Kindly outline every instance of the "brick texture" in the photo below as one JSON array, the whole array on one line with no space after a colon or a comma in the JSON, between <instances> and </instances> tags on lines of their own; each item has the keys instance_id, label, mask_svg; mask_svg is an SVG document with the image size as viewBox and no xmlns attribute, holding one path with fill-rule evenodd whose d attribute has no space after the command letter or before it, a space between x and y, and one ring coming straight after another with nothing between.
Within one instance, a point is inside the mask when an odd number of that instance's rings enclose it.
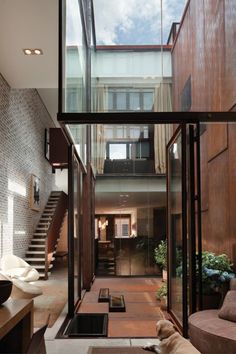
<instances>
[{"instance_id":1,"label":"brick texture","mask_svg":"<svg viewBox=\"0 0 236 354\"><path fill-rule=\"evenodd\" d=\"M46 203L51 190L56 190L55 185L55 176L52 172L51 166L44 157L44 132L45 128L54 127L54 124L39 96L36 90L32 89L11 89L0 74L0 238L0 256L12 253L20 257L24 257L29 243ZM29 204L31 173L40 178L40 212L31 209Z\"/></svg>"}]
</instances>

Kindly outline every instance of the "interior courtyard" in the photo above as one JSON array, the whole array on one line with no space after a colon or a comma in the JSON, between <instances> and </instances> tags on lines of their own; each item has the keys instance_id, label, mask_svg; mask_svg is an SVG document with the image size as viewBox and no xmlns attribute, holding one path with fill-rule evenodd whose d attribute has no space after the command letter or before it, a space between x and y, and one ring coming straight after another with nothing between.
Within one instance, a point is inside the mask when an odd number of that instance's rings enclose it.
<instances>
[{"instance_id":1,"label":"interior courtyard","mask_svg":"<svg viewBox=\"0 0 236 354\"><path fill-rule=\"evenodd\" d=\"M192 349L201 354L236 354L235 332L236 328L236 217L236 60L236 0L148 0L144 3L140 0L0 0L0 140L1 144L0 195L0 353L46 353L109 354L144 353L148 342L160 346L163 339L157 334L156 321L169 320L182 340L186 338L189 346L186 354Z\"/></svg>"}]
</instances>

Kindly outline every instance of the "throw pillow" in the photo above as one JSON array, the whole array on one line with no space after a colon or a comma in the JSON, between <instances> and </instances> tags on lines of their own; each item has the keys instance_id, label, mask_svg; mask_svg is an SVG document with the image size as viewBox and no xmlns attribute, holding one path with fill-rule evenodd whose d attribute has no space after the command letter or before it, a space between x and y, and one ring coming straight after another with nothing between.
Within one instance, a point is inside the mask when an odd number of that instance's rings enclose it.
<instances>
[{"instance_id":1,"label":"throw pillow","mask_svg":"<svg viewBox=\"0 0 236 354\"><path fill-rule=\"evenodd\" d=\"M228 291L226 295L222 306L219 312L218 316L223 319L231 321L236 322L236 291L230 290L232 291Z\"/></svg>"}]
</instances>

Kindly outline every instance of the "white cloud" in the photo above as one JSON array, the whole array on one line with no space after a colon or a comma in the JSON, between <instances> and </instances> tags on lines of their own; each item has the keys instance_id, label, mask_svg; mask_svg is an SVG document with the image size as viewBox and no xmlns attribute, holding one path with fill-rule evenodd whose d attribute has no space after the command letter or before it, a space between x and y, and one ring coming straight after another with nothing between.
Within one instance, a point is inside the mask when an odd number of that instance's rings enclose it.
<instances>
[{"instance_id":1,"label":"white cloud","mask_svg":"<svg viewBox=\"0 0 236 354\"><path fill-rule=\"evenodd\" d=\"M94 0L95 16L95 20L97 40L98 43L111 44L117 44L118 36L118 30L127 33L132 30L139 21L145 21L149 26L152 32L160 36L160 26L161 0ZM170 29L172 22L176 22L180 20L180 14L183 10L186 0L163 0L163 30L165 37Z\"/></svg>"}]
</instances>

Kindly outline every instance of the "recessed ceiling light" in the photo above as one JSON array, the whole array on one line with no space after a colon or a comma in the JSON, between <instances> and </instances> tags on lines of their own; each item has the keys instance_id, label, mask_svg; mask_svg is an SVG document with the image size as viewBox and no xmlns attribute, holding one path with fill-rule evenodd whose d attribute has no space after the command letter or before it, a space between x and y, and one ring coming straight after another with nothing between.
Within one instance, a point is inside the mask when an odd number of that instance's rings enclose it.
<instances>
[{"instance_id":1,"label":"recessed ceiling light","mask_svg":"<svg viewBox=\"0 0 236 354\"><path fill-rule=\"evenodd\" d=\"M38 55L42 55L43 53L44 52L40 49L34 49L34 54Z\"/></svg>"},{"instance_id":2,"label":"recessed ceiling light","mask_svg":"<svg viewBox=\"0 0 236 354\"><path fill-rule=\"evenodd\" d=\"M28 49L23 49L24 54L27 55L42 55L43 53L44 52L40 49L34 49L26 48Z\"/></svg>"},{"instance_id":3,"label":"recessed ceiling light","mask_svg":"<svg viewBox=\"0 0 236 354\"><path fill-rule=\"evenodd\" d=\"M23 49L24 54L27 55L31 55L32 54L32 50L30 49Z\"/></svg>"}]
</instances>

